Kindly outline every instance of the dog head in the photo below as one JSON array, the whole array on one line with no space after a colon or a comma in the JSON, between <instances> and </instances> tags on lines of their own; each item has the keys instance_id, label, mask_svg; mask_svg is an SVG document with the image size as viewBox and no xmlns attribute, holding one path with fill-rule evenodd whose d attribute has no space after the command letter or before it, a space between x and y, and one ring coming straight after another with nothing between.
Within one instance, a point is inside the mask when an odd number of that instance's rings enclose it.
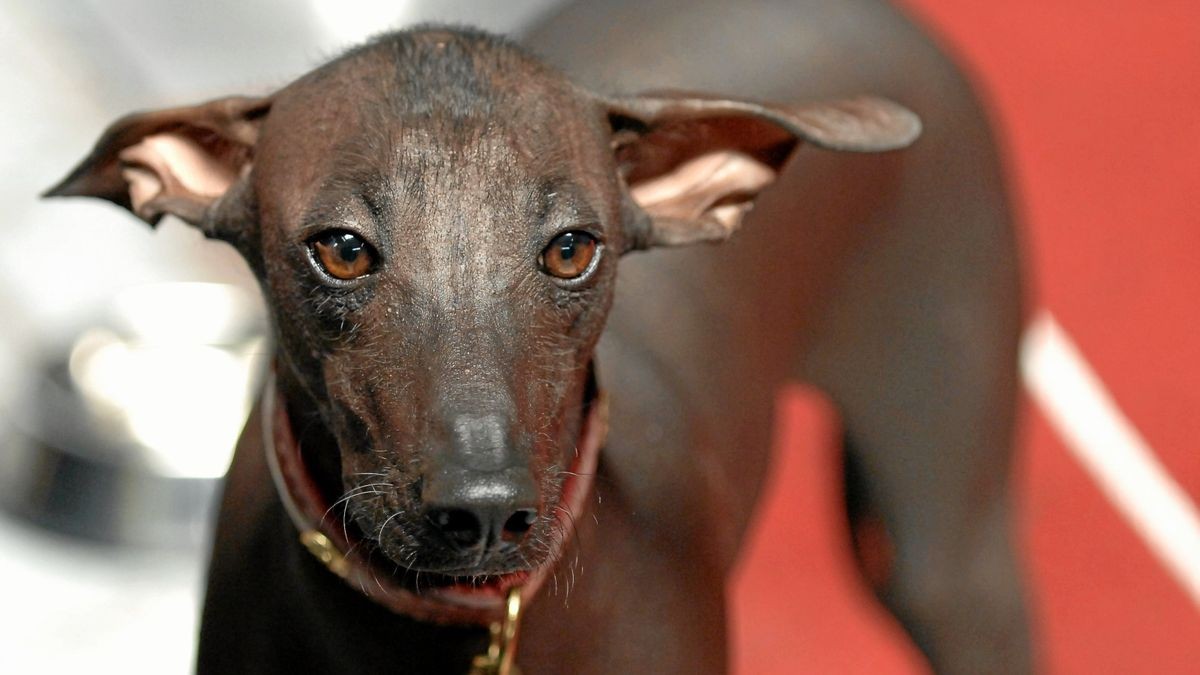
<instances>
[{"instance_id":1,"label":"dog head","mask_svg":"<svg viewBox=\"0 0 1200 675\"><path fill-rule=\"evenodd\" d=\"M107 198L152 224L171 214L236 247L255 271L271 308L279 350L277 368L307 460L353 526L397 569L456 578L520 573L553 562L563 517L561 501L593 395L592 353L610 307L619 257L634 250L723 240L737 229L757 194L772 182L803 141L834 149L878 152L910 144L920 129L915 116L893 103L869 98L790 108L716 97L666 93L616 99L590 94L508 42L480 33L431 28L385 35L330 62L266 98L227 98L198 106L135 114L113 123L90 156L49 194Z\"/></svg>"}]
</instances>

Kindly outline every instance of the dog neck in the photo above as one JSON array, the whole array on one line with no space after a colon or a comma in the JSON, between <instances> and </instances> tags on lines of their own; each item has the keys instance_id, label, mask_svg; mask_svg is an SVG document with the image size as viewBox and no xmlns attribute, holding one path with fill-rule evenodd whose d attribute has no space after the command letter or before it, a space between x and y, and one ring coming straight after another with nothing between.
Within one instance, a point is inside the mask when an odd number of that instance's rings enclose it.
<instances>
[{"instance_id":1,"label":"dog neck","mask_svg":"<svg viewBox=\"0 0 1200 675\"><path fill-rule=\"evenodd\" d=\"M346 528L337 525L337 520L302 457L287 410L287 403L272 374L266 386L263 401L263 438L268 464L281 501L298 531L301 543L332 573L343 579L350 587L392 611L420 621L449 625L494 625L504 618L510 589L502 587L483 590L459 588L455 586L414 591L403 587L371 568L368 548L352 542ZM585 404L585 417L581 430L575 461L563 486L559 512L579 517L587 506L601 449L607 434L608 414L607 397L597 387L595 393ZM553 554L545 564L530 572L519 585L519 602L527 606L548 578L559 561L573 527L556 527L560 538Z\"/></svg>"}]
</instances>

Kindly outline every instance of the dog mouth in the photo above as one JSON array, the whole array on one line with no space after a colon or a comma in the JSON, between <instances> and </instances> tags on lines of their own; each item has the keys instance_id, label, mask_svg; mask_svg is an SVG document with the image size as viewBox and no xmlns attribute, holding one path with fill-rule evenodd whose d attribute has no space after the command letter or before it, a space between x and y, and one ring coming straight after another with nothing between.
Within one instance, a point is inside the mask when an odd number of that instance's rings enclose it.
<instances>
[{"instance_id":1,"label":"dog mouth","mask_svg":"<svg viewBox=\"0 0 1200 675\"><path fill-rule=\"evenodd\" d=\"M528 555L513 546L501 552L485 547L433 563L420 561L419 552L431 544L410 533L405 539L415 540L406 546L384 544L380 538L367 535L354 517L339 511L348 509L344 501L342 506L330 511L323 521L346 537L347 549L363 556L377 585L383 579L412 593L451 600L457 604L486 606L505 596L511 588L525 586L536 573L552 566L559 560L567 543L565 537L558 534L565 527L560 518L549 523L550 533L536 540L549 542L549 546ZM569 496L565 484L558 503L561 510ZM577 473L578 458L568 470ZM436 538L436 534L426 533L430 537ZM407 564L400 560L411 560Z\"/></svg>"},{"instance_id":2,"label":"dog mouth","mask_svg":"<svg viewBox=\"0 0 1200 675\"><path fill-rule=\"evenodd\" d=\"M530 565L519 554L500 556L492 565L485 564L486 556L480 555L477 563L461 560L435 572L404 565L387 555L376 540L365 535L332 505L337 503L319 488L300 452L282 398L272 383L264 400L265 443L269 464L284 506L301 533L301 541L327 567L353 587L396 612L439 623L488 623L503 609L504 599L512 588L520 588L523 598L530 599L554 572L574 528L569 519L579 517L585 507L607 426L607 404L595 381L592 370L582 403L583 415L575 452L565 471L561 490L546 536L542 538L546 551L538 557L540 564Z\"/></svg>"}]
</instances>

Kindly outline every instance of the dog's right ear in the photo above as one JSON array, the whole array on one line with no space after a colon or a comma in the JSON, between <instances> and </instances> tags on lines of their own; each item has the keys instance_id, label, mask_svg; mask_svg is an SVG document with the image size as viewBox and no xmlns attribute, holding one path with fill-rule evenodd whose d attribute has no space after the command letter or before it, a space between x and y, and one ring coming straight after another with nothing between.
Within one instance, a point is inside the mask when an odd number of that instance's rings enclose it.
<instances>
[{"instance_id":1,"label":"dog's right ear","mask_svg":"<svg viewBox=\"0 0 1200 675\"><path fill-rule=\"evenodd\" d=\"M870 96L800 105L779 105L701 94L664 92L619 99L604 99L618 170L636 210L630 214L628 250L726 240L739 226L760 192L773 183L800 145L805 143L832 150L858 152L880 152L901 149L917 140L922 124L914 113L892 101Z\"/></svg>"},{"instance_id":2,"label":"dog's right ear","mask_svg":"<svg viewBox=\"0 0 1200 675\"><path fill-rule=\"evenodd\" d=\"M249 171L261 123L271 107L270 98L231 97L194 106L131 114L116 121L103 133L90 154L61 182L42 196L87 196L105 199L128 209L151 225L155 225L163 215L171 214L204 230L212 206Z\"/></svg>"}]
</instances>

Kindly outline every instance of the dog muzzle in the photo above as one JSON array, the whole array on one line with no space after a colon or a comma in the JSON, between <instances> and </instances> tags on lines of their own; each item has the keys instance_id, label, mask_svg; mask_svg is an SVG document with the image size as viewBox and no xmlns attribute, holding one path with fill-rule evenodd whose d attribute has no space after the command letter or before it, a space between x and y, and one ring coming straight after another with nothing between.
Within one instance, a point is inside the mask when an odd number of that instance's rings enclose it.
<instances>
[{"instance_id":1,"label":"dog muzzle","mask_svg":"<svg viewBox=\"0 0 1200 675\"><path fill-rule=\"evenodd\" d=\"M267 384L263 402L264 445L270 470L282 502L299 533L300 542L330 571L345 581L350 587L390 610L418 620L440 624L489 626L492 631L492 646L488 652L497 656L496 663L508 659L511 669L511 647L515 645L516 627L522 607L531 602L559 562L573 530L566 518L579 518L586 508L594 480L599 454L606 438L608 422L607 397L592 381L587 389L592 393L585 401L585 413L575 457L569 466L556 513L561 521L554 529L551 555L544 564L520 576L520 581L489 589L463 588L453 585L414 591L372 571L365 546L354 546L344 528L336 525L337 517L330 517L330 506L304 464L283 399L271 375ZM480 673L516 671L484 669Z\"/></svg>"}]
</instances>

